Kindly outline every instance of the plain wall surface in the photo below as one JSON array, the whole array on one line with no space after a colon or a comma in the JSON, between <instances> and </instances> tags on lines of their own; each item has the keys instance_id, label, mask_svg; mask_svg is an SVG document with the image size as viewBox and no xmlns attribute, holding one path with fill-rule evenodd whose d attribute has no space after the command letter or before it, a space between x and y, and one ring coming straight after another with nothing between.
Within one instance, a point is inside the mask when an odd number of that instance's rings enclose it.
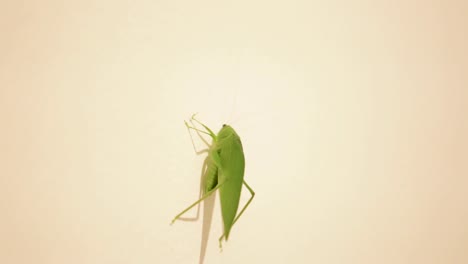
<instances>
[{"instance_id":1,"label":"plain wall surface","mask_svg":"<svg viewBox=\"0 0 468 264\"><path fill-rule=\"evenodd\" d=\"M468 5L466 1L67 1L0 2L0 264L121 263L199 263L203 221L202 210L198 221L169 223L173 217L197 198L203 155L197 156L184 123L196 111L203 122L216 131L225 123L231 124L242 138L247 162L245 178L256 192L255 199L234 228L221 254L217 241L222 232L220 208L216 198L204 263L379 263L468 264L468 85ZM192 132L195 146L203 149L203 142ZM241 204L250 197L244 188ZM186 215L196 216L196 209Z\"/></svg>"}]
</instances>

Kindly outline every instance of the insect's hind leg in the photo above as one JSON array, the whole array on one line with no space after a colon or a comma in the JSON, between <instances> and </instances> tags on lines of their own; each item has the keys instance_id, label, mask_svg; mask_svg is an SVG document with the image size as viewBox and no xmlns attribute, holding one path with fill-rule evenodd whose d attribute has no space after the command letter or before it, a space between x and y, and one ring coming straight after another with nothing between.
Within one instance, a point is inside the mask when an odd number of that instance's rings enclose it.
<instances>
[{"instance_id":1,"label":"insect's hind leg","mask_svg":"<svg viewBox=\"0 0 468 264\"><path fill-rule=\"evenodd\" d=\"M251 196L247 203L245 204L243 208L238 215L237 215L232 224L231 227L232 228L237 221L247 208L255 196L255 193L251 187L247 184L245 180L244 179L243 183L249 191L251 194ZM225 238L225 233L223 233L223 234L219 239L219 246L221 250L222 248L222 239ZM227 241L227 236L226 239Z\"/></svg>"},{"instance_id":2,"label":"insect's hind leg","mask_svg":"<svg viewBox=\"0 0 468 264\"><path fill-rule=\"evenodd\" d=\"M215 191L221 187L224 183L225 182L222 182L205 194L198 200L191 205L180 213L174 217L175 218L171 221L171 225L185 213L201 202L207 198Z\"/></svg>"}]
</instances>

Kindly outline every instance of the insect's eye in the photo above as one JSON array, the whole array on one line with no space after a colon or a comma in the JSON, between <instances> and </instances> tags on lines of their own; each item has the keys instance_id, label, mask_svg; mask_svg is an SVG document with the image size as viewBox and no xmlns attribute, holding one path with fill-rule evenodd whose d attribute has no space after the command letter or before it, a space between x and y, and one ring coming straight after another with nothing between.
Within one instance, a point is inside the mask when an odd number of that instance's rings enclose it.
<instances>
[{"instance_id":1,"label":"insect's eye","mask_svg":"<svg viewBox=\"0 0 468 264\"><path fill-rule=\"evenodd\" d=\"M227 126L225 125L227 124L223 124L223 127Z\"/></svg>"}]
</instances>

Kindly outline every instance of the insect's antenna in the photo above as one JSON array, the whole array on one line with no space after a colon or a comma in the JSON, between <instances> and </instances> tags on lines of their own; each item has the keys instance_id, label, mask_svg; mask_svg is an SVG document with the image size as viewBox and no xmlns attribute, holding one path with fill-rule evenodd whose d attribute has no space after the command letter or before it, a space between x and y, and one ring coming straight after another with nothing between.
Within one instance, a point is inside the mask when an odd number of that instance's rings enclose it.
<instances>
[{"instance_id":1,"label":"insect's antenna","mask_svg":"<svg viewBox=\"0 0 468 264\"><path fill-rule=\"evenodd\" d=\"M236 117L235 119L230 122L230 124L234 125L238 122L239 118L240 117Z\"/></svg>"},{"instance_id":2,"label":"insect's antenna","mask_svg":"<svg viewBox=\"0 0 468 264\"><path fill-rule=\"evenodd\" d=\"M236 70L234 71L237 73L235 77L236 79L234 88L232 105L228 120L225 122L223 123L231 123L232 117L233 114L237 104L238 89L240 85L240 79L241 81L240 74L240 55L238 55L235 60L234 62Z\"/></svg>"},{"instance_id":3,"label":"insect's antenna","mask_svg":"<svg viewBox=\"0 0 468 264\"><path fill-rule=\"evenodd\" d=\"M234 111L236 107L237 99L237 91L238 87L236 86L234 89L234 97L231 109L231 111L229 115L229 117L226 123L233 123L231 122Z\"/></svg>"}]
</instances>

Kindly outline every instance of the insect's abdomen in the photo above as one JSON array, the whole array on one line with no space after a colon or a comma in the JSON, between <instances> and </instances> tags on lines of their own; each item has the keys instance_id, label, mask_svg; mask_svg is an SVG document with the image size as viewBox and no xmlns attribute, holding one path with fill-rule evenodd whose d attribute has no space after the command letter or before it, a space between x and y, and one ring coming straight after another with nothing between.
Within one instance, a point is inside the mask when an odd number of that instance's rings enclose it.
<instances>
[{"instance_id":1,"label":"insect's abdomen","mask_svg":"<svg viewBox=\"0 0 468 264\"><path fill-rule=\"evenodd\" d=\"M206 193L210 191L217 186L218 182L218 170L215 164L214 163L209 161L207 167L207 169L205 173L205 184L204 193Z\"/></svg>"}]
</instances>

